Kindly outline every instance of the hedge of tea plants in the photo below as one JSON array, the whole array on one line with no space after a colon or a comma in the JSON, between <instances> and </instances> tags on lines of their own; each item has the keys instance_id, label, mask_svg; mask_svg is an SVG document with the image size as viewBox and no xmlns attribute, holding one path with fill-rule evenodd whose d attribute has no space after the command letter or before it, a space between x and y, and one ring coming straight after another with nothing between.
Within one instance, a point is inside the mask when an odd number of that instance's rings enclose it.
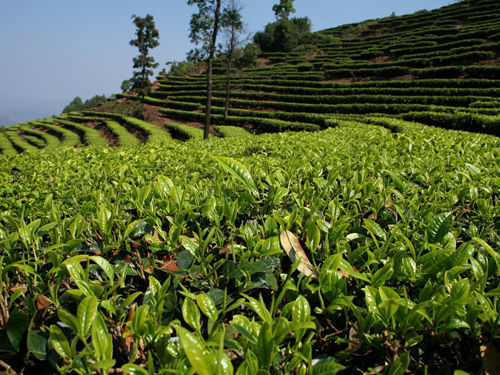
<instances>
[{"instance_id":1,"label":"hedge of tea plants","mask_svg":"<svg viewBox=\"0 0 500 375\"><path fill-rule=\"evenodd\" d=\"M500 167L497 137L430 128L396 119L373 117L369 122L334 118L337 127L319 132L284 133L245 137L212 138L208 141L169 141L138 146L134 149L90 147L0 157L0 246L3 252L0 261L0 364L10 372L37 370L42 373L172 373L225 374L304 373L321 374L379 372L398 375L406 372L453 374L456 369L475 374L488 364L484 358L499 346L499 213Z\"/></svg>"}]
</instances>

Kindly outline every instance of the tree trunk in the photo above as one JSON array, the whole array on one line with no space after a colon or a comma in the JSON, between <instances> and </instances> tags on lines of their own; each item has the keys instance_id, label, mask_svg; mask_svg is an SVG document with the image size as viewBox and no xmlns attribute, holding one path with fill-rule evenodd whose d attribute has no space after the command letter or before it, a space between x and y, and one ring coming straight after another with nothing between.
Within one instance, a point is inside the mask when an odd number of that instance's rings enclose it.
<instances>
[{"instance_id":1,"label":"tree trunk","mask_svg":"<svg viewBox=\"0 0 500 375\"><path fill-rule=\"evenodd\" d=\"M234 25L231 29L231 35L229 47L227 54L226 75L226 84L225 88L226 92L225 103L224 119L227 120L228 114L229 105L230 97L230 91L231 73L232 59L235 47L236 31Z\"/></svg>"},{"instance_id":2,"label":"tree trunk","mask_svg":"<svg viewBox=\"0 0 500 375\"><path fill-rule=\"evenodd\" d=\"M225 92L226 90L225 102L224 119L227 120L228 114L229 105L230 97L230 89L231 73L231 69L232 51L229 51L228 54L226 68L226 73Z\"/></svg>"},{"instance_id":3,"label":"tree trunk","mask_svg":"<svg viewBox=\"0 0 500 375\"><path fill-rule=\"evenodd\" d=\"M211 113L212 91L213 87L212 82L212 77L213 61L215 53L220 14L221 0L216 0L216 7L214 17L214 26L212 34L212 39L210 45L208 64L207 75L207 91L206 110L206 114L204 128L204 139L208 139L209 135L209 131L211 120Z\"/></svg>"}]
</instances>

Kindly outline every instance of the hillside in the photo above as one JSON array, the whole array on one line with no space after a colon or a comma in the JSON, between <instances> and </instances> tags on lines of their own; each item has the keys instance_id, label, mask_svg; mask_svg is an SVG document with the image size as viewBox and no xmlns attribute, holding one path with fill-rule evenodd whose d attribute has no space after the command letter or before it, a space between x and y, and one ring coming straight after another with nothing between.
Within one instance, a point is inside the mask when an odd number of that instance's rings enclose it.
<instances>
[{"instance_id":1,"label":"hillside","mask_svg":"<svg viewBox=\"0 0 500 375\"><path fill-rule=\"evenodd\" d=\"M0 129L0 374L138 374L233 375L438 374L442 375L497 374L500 367L500 170L498 48L499 4L485 0L460 2L434 11L370 21L321 31L339 38L307 55L267 53L259 57L262 64L236 75L229 116L224 120L221 89L216 90L212 136L202 140L204 75L161 77L147 104L146 121L136 118L136 97L126 94L95 109L25 123Z\"/></svg>"},{"instance_id":2,"label":"hillside","mask_svg":"<svg viewBox=\"0 0 500 375\"><path fill-rule=\"evenodd\" d=\"M272 132L284 130L317 130L336 125L336 119L362 119L365 115L391 117L442 127L499 135L500 81L500 4L493 0L464 1L432 11L423 11L410 15L380 19L324 30L319 33L335 36L338 41L318 47L317 51L305 55L300 53L267 53L259 56L263 66L244 70L233 78L229 118L223 118L224 93L224 76L215 76L213 119L215 126L213 134L223 136L217 126L243 127L253 133ZM90 144L130 145L150 139L154 141L172 137L185 140L200 133L185 126L200 127L203 120L206 78L202 74L182 77L172 76L161 77L150 97L146 98L155 127L138 121L133 125L126 119L104 113L72 114L69 119L64 116L13 126L0 134L0 148L4 154L69 145L78 146ZM133 103L108 103L105 110L123 112L124 106L132 109ZM75 133L76 137L62 136L67 130ZM122 95L123 98L135 100L134 95ZM160 130L167 132L162 136Z\"/></svg>"}]
</instances>

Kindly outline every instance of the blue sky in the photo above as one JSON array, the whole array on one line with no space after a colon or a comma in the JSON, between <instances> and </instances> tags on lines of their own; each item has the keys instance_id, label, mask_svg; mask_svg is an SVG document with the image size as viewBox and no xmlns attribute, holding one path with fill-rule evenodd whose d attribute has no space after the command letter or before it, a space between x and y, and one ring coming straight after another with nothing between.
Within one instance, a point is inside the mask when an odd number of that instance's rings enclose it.
<instances>
[{"instance_id":1,"label":"blue sky","mask_svg":"<svg viewBox=\"0 0 500 375\"><path fill-rule=\"evenodd\" d=\"M132 57L137 54L136 49L127 44L133 38L135 29L131 19L132 14L143 16L149 13L153 15L160 34L160 46L151 53L163 68L167 61L184 59L186 53L191 47L188 36L189 19L195 9L187 5L184 0L0 0L0 125L5 123L4 117L16 122L27 121L60 113L65 105L77 96L87 99L97 94L111 95L120 91L121 82L131 76ZM393 11L398 15L410 13L423 9L433 9L450 4L453 0L343 0L295 0L296 16L307 16L312 20L314 31L348 23L389 16ZM278 0L242 0L244 7L243 12L248 31L252 33L263 29L264 25L274 20L272 5Z\"/></svg>"}]
</instances>

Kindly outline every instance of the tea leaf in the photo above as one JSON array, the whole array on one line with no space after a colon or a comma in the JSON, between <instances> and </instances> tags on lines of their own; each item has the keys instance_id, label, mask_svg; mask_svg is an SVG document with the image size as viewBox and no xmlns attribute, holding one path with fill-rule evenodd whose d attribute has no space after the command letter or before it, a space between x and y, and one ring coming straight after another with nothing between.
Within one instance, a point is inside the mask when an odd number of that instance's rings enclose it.
<instances>
[{"instance_id":1,"label":"tea leaf","mask_svg":"<svg viewBox=\"0 0 500 375\"><path fill-rule=\"evenodd\" d=\"M252 195L258 196L259 194L252 177L250 173L246 167L238 161L234 159L228 157L224 157L214 157L215 159L223 169L229 173L237 180L243 184Z\"/></svg>"},{"instance_id":2,"label":"tea leaf","mask_svg":"<svg viewBox=\"0 0 500 375\"><path fill-rule=\"evenodd\" d=\"M200 312L194 301L190 298L186 297L182 306L182 313L184 320L188 323L190 327L198 331L201 329L200 320Z\"/></svg>"},{"instance_id":3,"label":"tea leaf","mask_svg":"<svg viewBox=\"0 0 500 375\"><path fill-rule=\"evenodd\" d=\"M211 375L216 374L214 356L210 354L204 343L192 333L181 327L177 326L175 328L180 340L182 347L195 371L200 375Z\"/></svg>"},{"instance_id":4,"label":"tea leaf","mask_svg":"<svg viewBox=\"0 0 500 375\"><path fill-rule=\"evenodd\" d=\"M312 373L314 375L334 375L346 368L339 363L332 357L322 358L318 361L313 360L313 364Z\"/></svg>"},{"instance_id":5,"label":"tea leaf","mask_svg":"<svg viewBox=\"0 0 500 375\"><path fill-rule=\"evenodd\" d=\"M60 328L54 325L50 325L50 341L53 347L60 356L67 360L71 359L71 349L68 341L66 337Z\"/></svg>"},{"instance_id":6,"label":"tea leaf","mask_svg":"<svg viewBox=\"0 0 500 375\"><path fill-rule=\"evenodd\" d=\"M38 331L32 331L28 334L27 341L28 351L32 353L36 358L42 361L46 360L47 352L46 354L47 339L44 337L38 334Z\"/></svg>"},{"instance_id":7,"label":"tea leaf","mask_svg":"<svg viewBox=\"0 0 500 375\"><path fill-rule=\"evenodd\" d=\"M215 322L217 320L218 316L218 312L215 304L212 299L208 294L202 293L203 294L199 294L196 298L197 303L202 312L209 318L213 321Z\"/></svg>"},{"instance_id":8,"label":"tea leaf","mask_svg":"<svg viewBox=\"0 0 500 375\"><path fill-rule=\"evenodd\" d=\"M78 307L77 313L78 327L78 331L81 337L83 338L87 336L93 323L95 318L96 318L98 305L98 301L97 297L93 296L88 296L81 301Z\"/></svg>"},{"instance_id":9,"label":"tea leaf","mask_svg":"<svg viewBox=\"0 0 500 375\"><path fill-rule=\"evenodd\" d=\"M15 309L10 315L6 327L7 336L10 342L17 352L19 350L19 346L22 340L27 329L28 329L29 319L27 315L17 309Z\"/></svg>"},{"instance_id":10,"label":"tea leaf","mask_svg":"<svg viewBox=\"0 0 500 375\"><path fill-rule=\"evenodd\" d=\"M439 243L443 240L446 235L450 230L453 224L453 215L450 213L442 213L433 218L430 222L427 227L427 238L430 243Z\"/></svg>"},{"instance_id":11,"label":"tea leaf","mask_svg":"<svg viewBox=\"0 0 500 375\"><path fill-rule=\"evenodd\" d=\"M388 375L403 375L406 371L408 367L410 359L410 354L409 352L405 352L396 359L390 368Z\"/></svg>"}]
</instances>

